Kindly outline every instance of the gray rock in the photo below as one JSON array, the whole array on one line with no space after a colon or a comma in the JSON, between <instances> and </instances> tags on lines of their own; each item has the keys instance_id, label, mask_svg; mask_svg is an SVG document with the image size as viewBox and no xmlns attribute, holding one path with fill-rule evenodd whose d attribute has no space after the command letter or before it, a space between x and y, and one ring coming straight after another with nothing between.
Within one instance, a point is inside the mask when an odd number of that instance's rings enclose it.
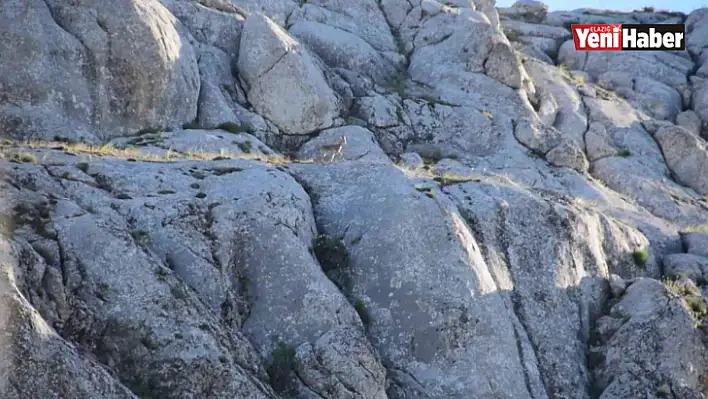
<instances>
[{"instance_id":1,"label":"gray rock","mask_svg":"<svg viewBox=\"0 0 708 399\"><path fill-rule=\"evenodd\" d=\"M545 18L549 7L545 4L536 0L518 0L511 7L499 9L500 15L508 18L524 20L533 23L541 23Z\"/></svg>"},{"instance_id":2,"label":"gray rock","mask_svg":"<svg viewBox=\"0 0 708 399\"><path fill-rule=\"evenodd\" d=\"M343 68L369 76L376 82L382 84L389 80L396 72L396 66L363 39L345 30L336 28L325 24L312 21L302 21L296 23L289 28L290 33L309 48L331 67L336 68Z\"/></svg>"},{"instance_id":3,"label":"gray rock","mask_svg":"<svg viewBox=\"0 0 708 399\"><path fill-rule=\"evenodd\" d=\"M424 161L422 157L418 153L412 152L408 152L401 155L401 162L402 166L408 169L415 170L422 168L424 165Z\"/></svg>"},{"instance_id":4,"label":"gray rock","mask_svg":"<svg viewBox=\"0 0 708 399\"><path fill-rule=\"evenodd\" d=\"M677 115L676 120L676 124L681 127L696 135L700 135L702 128L702 123L700 119L696 113L692 110L688 110L682 112Z\"/></svg>"},{"instance_id":5,"label":"gray rock","mask_svg":"<svg viewBox=\"0 0 708 399\"><path fill-rule=\"evenodd\" d=\"M377 163L390 164L391 161L378 145L373 133L367 129L359 126L347 126L343 127L329 129L322 131L318 137L309 141L301 147L298 153L298 159L309 159L321 162L329 162L328 156L320 151L321 146L333 145L337 143L342 135L346 138L346 143L343 148L341 154L334 158L334 162L348 161L348 160L365 162L366 163Z\"/></svg>"},{"instance_id":6,"label":"gray rock","mask_svg":"<svg viewBox=\"0 0 708 399\"><path fill-rule=\"evenodd\" d=\"M521 363L517 349L500 343L514 337L521 327L505 303L505 298L492 288L495 284L485 268L481 255L468 232L457 230L469 245L446 237L454 231L455 215L450 221L432 215L455 211L418 192L399 170L391 166L375 166L360 164L335 164L325 171L305 165L298 165L297 174L316 196L315 213L326 234L343 237L344 243L350 243L350 267L353 273L352 292L365 303L370 316L369 335L386 364L395 364L390 370L394 392L424 395L454 395L473 397L491 394L493 386L504 386L508 396L530 396L529 389L541 395L541 383L534 365ZM527 356L533 356L528 341L524 337L520 343ZM408 250L409 242L427 249L421 253ZM529 370L530 385L524 384L524 370L527 366ZM446 285L445 294L430 288L437 285ZM496 349L494 356L481 355L492 347ZM374 220L381 224L375 229L369 229ZM453 347L465 350L460 352L444 349ZM505 373L498 373L501 364L505 365ZM392 237L407 237L403 241Z\"/></svg>"},{"instance_id":7,"label":"gray rock","mask_svg":"<svg viewBox=\"0 0 708 399\"><path fill-rule=\"evenodd\" d=\"M394 96L374 95L376 96L368 96L359 98L354 101L353 110L353 114L364 120L371 125L381 128L393 127L403 124L411 124L409 120L396 100Z\"/></svg>"},{"instance_id":8,"label":"gray rock","mask_svg":"<svg viewBox=\"0 0 708 399\"><path fill-rule=\"evenodd\" d=\"M549 151L546 155L547 160L554 165L568 167L582 173L588 171L589 163L582 148L580 146L576 141L567 141Z\"/></svg>"},{"instance_id":9,"label":"gray rock","mask_svg":"<svg viewBox=\"0 0 708 399\"><path fill-rule=\"evenodd\" d=\"M123 0L118 2L98 3L79 7L66 2L52 1L27 9L24 2L4 3L1 36L23 38L19 40L4 40L0 47L0 54L14 54L0 62L0 90L4 93L0 105L0 127L6 134L24 138L49 139L59 136L76 140L82 138L93 141L132 134L142 129L175 128L196 118L198 93L200 86L196 57L183 26L157 1Z\"/></svg>"},{"instance_id":10,"label":"gray rock","mask_svg":"<svg viewBox=\"0 0 708 399\"><path fill-rule=\"evenodd\" d=\"M604 124L598 122L594 122L589 127L585 135L585 139L586 149L588 157L591 162L610 156L613 156L617 154L617 150L614 146L611 137L608 135L607 130Z\"/></svg>"},{"instance_id":11,"label":"gray rock","mask_svg":"<svg viewBox=\"0 0 708 399\"><path fill-rule=\"evenodd\" d=\"M597 356L598 362L595 372L597 387L603 392L601 396L609 398L642 396L647 392L657 392L664 383L670 386L680 386L693 395L683 397L700 397L698 392L702 386L700 379L708 358L705 347L701 342L700 333L693 327L691 319L680 298L670 295L667 289L660 282L650 279L641 279L630 286L620 302L612 308L610 316L623 320L622 324L610 338L602 341ZM650 372L646 373L646 364L654 364ZM696 367L683 367L682 364L692 364Z\"/></svg>"},{"instance_id":12,"label":"gray rock","mask_svg":"<svg viewBox=\"0 0 708 399\"><path fill-rule=\"evenodd\" d=\"M339 100L327 83L324 75L308 52L277 25L261 14L251 14L244 23L238 62L239 73L248 85L247 91L248 99L258 113L269 119L286 134L307 134L315 130L330 127L339 113Z\"/></svg>"},{"instance_id":13,"label":"gray rock","mask_svg":"<svg viewBox=\"0 0 708 399\"><path fill-rule=\"evenodd\" d=\"M531 37L551 39L557 41L556 48L564 41L572 37L572 33L567 29L559 27L545 25L541 24L510 20L502 20L502 26L507 30L513 32L518 35ZM532 2L535 0L528 0Z\"/></svg>"},{"instance_id":14,"label":"gray rock","mask_svg":"<svg viewBox=\"0 0 708 399\"><path fill-rule=\"evenodd\" d=\"M610 287L613 297L621 297L625 291L627 287L627 283L619 276L615 274L611 274L609 280Z\"/></svg>"},{"instance_id":15,"label":"gray rock","mask_svg":"<svg viewBox=\"0 0 708 399\"><path fill-rule=\"evenodd\" d=\"M105 147L72 142L0 141L0 225L0 255L6 278L0 286L0 317L20 315L17 323L0 323L0 349L17 351L12 364L0 358L0 396L132 398L136 396L343 399L418 397L503 398L633 398L673 393L675 397L697 398L706 361L697 285L689 279L658 284L663 274L705 278L698 233L677 235L679 227L708 223L700 182L708 49L703 10L692 13L686 21L690 52L575 52L566 26L569 21L632 23L683 23L683 15L645 10L626 13L588 9L550 13L539 23L542 4L517 3L534 23L497 14L493 0L411 1L175 0L123 0L122 7L6 2L0 13L0 32L18 40L0 42L0 80L19 85L0 87L0 122L13 125L4 132L23 139L58 136L110 139ZM321 147L337 143L341 135L348 139L334 162L320 162ZM48 126L4 117L36 109ZM108 59L111 69L143 68L117 79L101 72ZM27 79L46 69L49 79ZM7 93L28 95L18 104ZM76 110L75 103L86 105L94 114Z\"/></svg>"},{"instance_id":16,"label":"gray rock","mask_svg":"<svg viewBox=\"0 0 708 399\"><path fill-rule=\"evenodd\" d=\"M695 255L708 258L708 233L698 232L689 232L681 234L681 238L684 246L689 254Z\"/></svg>"},{"instance_id":17,"label":"gray rock","mask_svg":"<svg viewBox=\"0 0 708 399\"><path fill-rule=\"evenodd\" d=\"M703 195L708 195L708 175L704 172L708 170L708 153L706 150L705 142L698 136L685 129L676 126L672 127L667 126L659 129L655 135L657 141L661 147L667 165L676 176L680 182L692 188Z\"/></svg>"},{"instance_id":18,"label":"gray rock","mask_svg":"<svg viewBox=\"0 0 708 399\"><path fill-rule=\"evenodd\" d=\"M217 48L207 45L201 44L197 46L199 58L199 69L201 81L198 106L198 111L196 121L199 126L206 128L214 128L223 123L248 123L250 120L242 120L238 117L243 115L238 112L241 104L246 104L246 95L231 72L231 56Z\"/></svg>"},{"instance_id":19,"label":"gray rock","mask_svg":"<svg viewBox=\"0 0 708 399\"><path fill-rule=\"evenodd\" d=\"M423 12L427 13L431 17L436 15L440 13L442 10L442 3L441 5L438 1L432 0L422 0L420 6Z\"/></svg>"},{"instance_id":20,"label":"gray rock","mask_svg":"<svg viewBox=\"0 0 708 399\"><path fill-rule=\"evenodd\" d=\"M690 254L672 254L665 256L663 260L664 274L676 278L681 276L685 276L697 282L702 283L708 276L708 258L701 256L695 255L688 253Z\"/></svg>"},{"instance_id":21,"label":"gray rock","mask_svg":"<svg viewBox=\"0 0 708 399\"><path fill-rule=\"evenodd\" d=\"M0 256L3 260L3 268L0 280L0 290L3 307L0 313L0 328L3 338L0 342L0 347L4 355L0 367L3 378L0 382L0 393L4 398L45 397L92 397L134 399L138 398L103 366L60 337L21 293L22 286L17 286L14 280L17 272L22 273L16 266L5 262L11 260L23 251L17 246L13 246L4 237L0 237ZM54 367L46 368L51 363Z\"/></svg>"},{"instance_id":22,"label":"gray rock","mask_svg":"<svg viewBox=\"0 0 708 399\"><path fill-rule=\"evenodd\" d=\"M549 102L553 104L551 115L545 123L554 127L563 133L566 137L571 138L579 142L583 142L583 136L588 129L586 111L583 101L576 88L585 83L584 79L571 76L563 72L557 67L531 60L523 65L533 79L536 86L541 95L541 109Z\"/></svg>"},{"instance_id":23,"label":"gray rock","mask_svg":"<svg viewBox=\"0 0 708 399\"><path fill-rule=\"evenodd\" d=\"M214 0L203 0L199 2L187 0L159 0L163 5L176 17L182 22L194 39L200 43L215 47L227 54L231 58L235 60L238 56L238 46L245 16L240 14L232 5Z\"/></svg>"}]
</instances>

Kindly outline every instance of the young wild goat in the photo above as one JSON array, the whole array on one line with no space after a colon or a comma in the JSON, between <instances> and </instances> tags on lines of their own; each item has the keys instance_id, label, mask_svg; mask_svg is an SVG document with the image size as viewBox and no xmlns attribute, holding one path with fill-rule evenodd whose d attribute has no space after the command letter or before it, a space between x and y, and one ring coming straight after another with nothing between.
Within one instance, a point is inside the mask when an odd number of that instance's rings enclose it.
<instances>
[{"instance_id":1,"label":"young wild goat","mask_svg":"<svg viewBox=\"0 0 708 399\"><path fill-rule=\"evenodd\" d=\"M337 144L333 144L323 145L319 147L319 152L325 157L331 154L330 162L332 162L336 156L341 154L345 144L347 143L346 137L341 135Z\"/></svg>"}]
</instances>

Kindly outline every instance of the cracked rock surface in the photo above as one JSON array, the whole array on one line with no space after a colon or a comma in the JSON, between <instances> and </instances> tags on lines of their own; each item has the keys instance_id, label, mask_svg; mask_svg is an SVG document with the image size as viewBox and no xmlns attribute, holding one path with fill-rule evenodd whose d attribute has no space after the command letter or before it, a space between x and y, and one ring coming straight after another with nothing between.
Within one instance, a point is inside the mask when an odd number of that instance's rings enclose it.
<instances>
[{"instance_id":1,"label":"cracked rock surface","mask_svg":"<svg viewBox=\"0 0 708 399\"><path fill-rule=\"evenodd\" d=\"M648 10L617 12L590 9L550 12L541 1L523 0L506 9L486 0L123 0L113 3L3 0L0 17L0 398L305 398L310 399L485 398L705 398L708 393L708 110L708 9L686 14ZM688 52L575 52L568 23L686 23Z\"/></svg>"}]
</instances>

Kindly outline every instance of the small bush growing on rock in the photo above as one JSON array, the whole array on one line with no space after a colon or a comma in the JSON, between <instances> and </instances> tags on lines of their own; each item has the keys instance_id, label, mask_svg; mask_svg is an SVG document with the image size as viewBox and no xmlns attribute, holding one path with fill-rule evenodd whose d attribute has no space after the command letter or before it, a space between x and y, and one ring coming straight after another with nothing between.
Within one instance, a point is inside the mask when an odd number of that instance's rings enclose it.
<instances>
[{"instance_id":1,"label":"small bush growing on rock","mask_svg":"<svg viewBox=\"0 0 708 399\"><path fill-rule=\"evenodd\" d=\"M439 182L442 187L457 184L473 181L480 182L481 178L476 177L459 175L453 173L447 172L434 176L434 181Z\"/></svg>"},{"instance_id":2,"label":"small bush growing on rock","mask_svg":"<svg viewBox=\"0 0 708 399\"><path fill-rule=\"evenodd\" d=\"M645 265L648 259L648 252L646 248L639 248L633 252L633 256L635 263L641 266Z\"/></svg>"},{"instance_id":3,"label":"small bush growing on rock","mask_svg":"<svg viewBox=\"0 0 708 399\"><path fill-rule=\"evenodd\" d=\"M626 149L622 149L618 151L618 155L622 157L629 157L632 155L631 151L630 151Z\"/></svg>"},{"instance_id":4,"label":"small bush growing on rock","mask_svg":"<svg viewBox=\"0 0 708 399\"><path fill-rule=\"evenodd\" d=\"M19 160L24 163L36 163L37 161L37 157L32 154L27 153L23 153L19 155Z\"/></svg>"},{"instance_id":5,"label":"small bush growing on rock","mask_svg":"<svg viewBox=\"0 0 708 399\"><path fill-rule=\"evenodd\" d=\"M667 288L679 296L684 297L695 295L700 295L700 291L695 287L689 284L685 284L681 282L681 277L677 278L664 278L662 281Z\"/></svg>"},{"instance_id":6,"label":"small bush growing on rock","mask_svg":"<svg viewBox=\"0 0 708 399\"><path fill-rule=\"evenodd\" d=\"M643 13L644 12L653 13L656 11L655 7L651 6L646 6L642 8Z\"/></svg>"},{"instance_id":7,"label":"small bush growing on rock","mask_svg":"<svg viewBox=\"0 0 708 399\"><path fill-rule=\"evenodd\" d=\"M708 301L706 298L702 297L700 289L694 285L687 278L683 282L681 278L665 278L661 280L669 290L684 300L688 311L695 327L698 327L704 324L708 318Z\"/></svg>"},{"instance_id":8,"label":"small bush growing on rock","mask_svg":"<svg viewBox=\"0 0 708 399\"><path fill-rule=\"evenodd\" d=\"M238 142L237 144L240 149L245 153L250 153L252 149L252 144L250 140L248 140L244 142Z\"/></svg>"},{"instance_id":9,"label":"small bush growing on rock","mask_svg":"<svg viewBox=\"0 0 708 399\"><path fill-rule=\"evenodd\" d=\"M708 316L708 304L706 303L706 299L699 296L689 296L684 298L688 306L688 309L696 326L699 326L703 324Z\"/></svg>"},{"instance_id":10,"label":"small bush growing on rock","mask_svg":"<svg viewBox=\"0 0 708 399\"><path fill-rule=\"evenodd\" d=\"M153 127L150 127L139 130L136 134L138 135L151 134L159 133L160 131L160 129Z\"/></svg>"},{"instance_id":11,"label":"small bush growing on rock","mask_svg":"<svg viewBox=\"0 0 708 399\"><path fill-rule=\"evenodd\" d=\"M195 121L191 122L189 122L184 124L182 127L185 130L194 130L201 129L201 126Z\"/></svg>"},{"instance_id":12,"label":"small bush growing on rock","mask_svg":"<svg viewBox=\"0 0 708 399\"><path fill-rule=\"evenodd\" d=\"M300 366L296 353L296 348L281 341L279 341L273 350L266 366L266 371L269 377L269 381L274 390L281 395L295 395L297 391L296 380L297 376L296 373Z\"/></svg>"},{"instance_id":13,"label":"small bush growing on rock","mask_svg":"<svg viewBox=\"0 0 708 399\"><path fill-rule=\"evenodd\" d=\"M312 245L314 254L328 278L337 285L340 290L344 291L348 290L350 281L348 268L349 258L349 254L347 249L341 240L327 235L319 235L313 241Z\"/></svg>"},{"instance_id":14,"label":"small bush growing on rock","mask_svg":"<svg viewBox=\"0 0 708 399\"><path fill-rule=\"evenodd\" d=\"M131 231L131 235L135 241L136 243L141 244L148 240L149 236L148 232L144 230L137 229Z\"/></svg>"},{"instance_id":15,"label":"small bush growing on rock","mask_svg":"<svg viewBox=\"0 0 708 399\"><path fill-rule=\"evenodd\" d=\"M364 326L368 326L371 322L371 317L369 313L365 303L360 299L359 299L354 302L354 307L360 318Z\"/></svg>"},{"instance_id":16,"label":"small bush growing on rock","mask_svg":"<svg viewBox=\"0 0 708 399\"><path fill-rule=\"evenodd\" d=\"M247 133L252 131L252 127L247 124L240 124L233 122L226 122L219 125L215 128L227 131L234 134Z\"/></svg>"}]
</instances>

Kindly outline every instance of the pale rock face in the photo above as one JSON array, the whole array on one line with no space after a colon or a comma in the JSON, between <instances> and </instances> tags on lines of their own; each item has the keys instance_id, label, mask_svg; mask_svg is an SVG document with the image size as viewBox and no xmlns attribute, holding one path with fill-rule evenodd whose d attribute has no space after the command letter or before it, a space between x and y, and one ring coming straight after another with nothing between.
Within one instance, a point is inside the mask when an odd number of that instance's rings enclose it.
<instances>
[{"instance_id":1,"label":"pale rock face","mask_svg":"<svg viewBox=\"0 0 708 399\"><path fill-rule=\"evenodd\" d=\"M323 399L470 398L634 398L668 393L680 398L700 398L708 392L705 307L708 288L708 172L705 140L708 56L707 9L687 15L643 10L628 13L588 9L549 12L543 3L525 0L497 11L492 0L198 0L122 0L116 3L4 0L0 14L0 54L0 355L0 391L0 398L48 397L301 398ZM684 23L690 52L579 52L574 49L567 23ZM106 145L73 142L81 137Z\"/></svg>"},{"instance_id":2,"label":"pale rock face","mask_svg":"<svg viewBox=\"0 0 708 399\"><path fill-rule=\"evenodd\" d=\"M328 84L322 71L318 68L314 59L305 49L277 25L261 14L252 14L244 23L238 62L239 73L246 83L248 99L258 113L269 119L286 134L308 134L314 130L331 127L339 111L339 100Z\"/></svg>"},{"instance_id":3,"label":"pale rock face","mask_svg":"<svg viewBox=\"0 0 708 399\"><path fill-rule=\"evenodd\" d=\"M523 20L532 23L539 23L543 21L548 10L548 6L541 2L536 0L519 0L510 7L504 9L500 9L501 16L510 18Z\"/></svg>"},{"instance_id":4,"label":"pale rock face","mask_svg":"<svg viewBox=\"0 0 708 399\"><path fill-rule=\"evenodd\" d=\"M551 164L558 166L565 166L582 173L588 171L589 164L583 150L576 141L568 141L558 146L547 153L546 158Z\"/></svg>"},{"instance_id":5,"label":"pale rock face","mask_svg":"<svg viewBox=\"0 0 708 399\"><path fill-rule=\"evenodd\" d=\"M195 53L185 29L168 10L156 1L123 0L107 3L93 1L79 7L60 1L51 1L25 9L25 3L12 1L2 6L0 35L23 39L1 41L0 52L6 56L0 66L0 87L5 99L0 107L0 126L3 131L16 137L51 138L58 135L72 139L106 139L121 135L129 135L146 128L159 129L178 126L195 118L200 84Z\"/></svg>"}]
</instances>

